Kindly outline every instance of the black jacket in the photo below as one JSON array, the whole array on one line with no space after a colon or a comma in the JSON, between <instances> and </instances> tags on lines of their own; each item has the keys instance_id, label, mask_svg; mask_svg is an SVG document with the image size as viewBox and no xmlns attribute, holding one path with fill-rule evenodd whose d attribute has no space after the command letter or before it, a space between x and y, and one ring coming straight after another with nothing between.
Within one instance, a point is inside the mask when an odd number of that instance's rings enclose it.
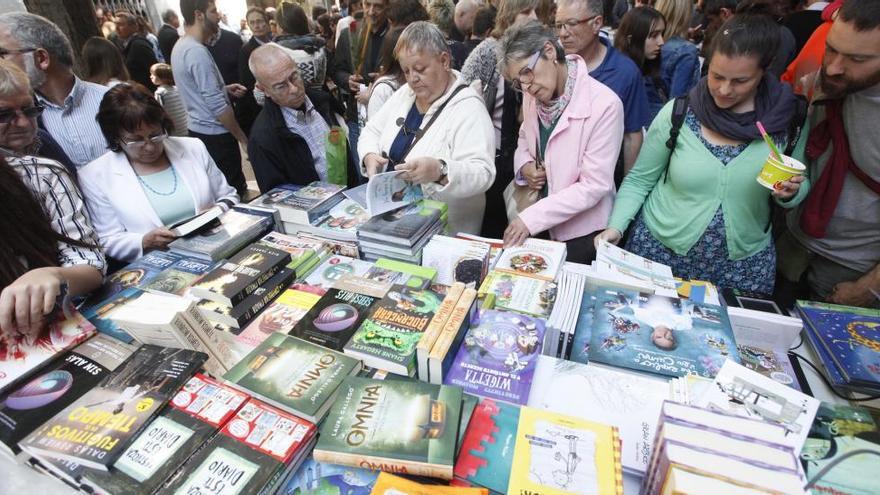
<instances>
[{"instance_id":1,"label":"black jacket","mask_svg":"<svg viewBox=\"0 0 880 495\"><path fill-rule=\"evenodd\" d=\"M306 185L320 179L314 167L314 159L307 143L303 137L293 133L288 129L279 106L267 97L262 109L252 127L248 145L248 153L260 191L265 192L279 185L286 184ZM312 98L313 92L307 91L309 97L318 112L330 126L337 125L331 118L330 101ZM356 168L355 156L347 143L348 168L348 186L353 187L361 182Z\"/></svg>"},{"instance_id":2,"label":"black jacket","mask_svg":"<svg viewBox=\"0 0 880 495\"><path fill-rule=\"evenodd\" d=\"M128 40L123 52L127 69L132 80L143 85L152 92L157 88L150 80L150 67L157 62L153 49L153 45L146 38L139 34L135 34Z\"/></svg>"},{"instance_id":3,"label":"black jacket","mask_svg":"<svg viewBox=\"0 0 880 495\"><path fill-rule=\"evenodd\" d=\"M165 58L166 63L170 64L172 50L179 37L177 31L171 26L165 23L160 29L157 35L159 46L164 58Z\"/></svg>"},{"instance_id":4,"label":"black jacket","mask_svg":"<svg viewBox=\"0 0 880 495\"><path fill-rule=\"evenodd\" d=\"M255 83L255 78L249 67L248 63L251 53L260 45L253 36L247 43L243 45L239 53L238 60L238 64L239 82L248 89L247 94L238 100L235 110L236 119L244 132L249 136L253 123L260 111L260 107L257 103L253 94Z\"/></svg>"}]
</instances>

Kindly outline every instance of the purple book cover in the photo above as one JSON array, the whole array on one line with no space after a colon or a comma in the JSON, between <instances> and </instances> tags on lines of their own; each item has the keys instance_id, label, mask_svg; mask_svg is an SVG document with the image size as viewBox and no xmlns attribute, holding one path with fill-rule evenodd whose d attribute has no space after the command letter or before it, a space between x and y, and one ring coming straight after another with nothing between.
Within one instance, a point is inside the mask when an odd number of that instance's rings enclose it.
<instances>
[{"instance_id":1,"label":"purple book cover","mask_svg":"<svg viewBox=\"0 0 880 495\"><path fill-rule=\"evenodd\" d=\"M460 386L466 392L485 397L523 405L527 403L532 380L545 332L545 320L514 313L486 310L481 313L479 320L468 331L443 384Z\"/></svg>"}]
</instances>

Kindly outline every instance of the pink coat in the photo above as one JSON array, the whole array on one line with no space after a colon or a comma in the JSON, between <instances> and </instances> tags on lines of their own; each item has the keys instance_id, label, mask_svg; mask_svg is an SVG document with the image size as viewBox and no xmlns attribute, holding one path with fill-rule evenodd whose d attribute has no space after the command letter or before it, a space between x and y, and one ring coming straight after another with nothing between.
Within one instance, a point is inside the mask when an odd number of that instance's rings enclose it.
<instances>
[{"instance_id":1,"label":"pink coat","mask_svg":"<svg viewBox=\"0 0 880 495\"><path fill-rule=\"evenodd\" d=\"M560 117L550 137L544 153L549 195L519 214L532 235L550 229L552 239L564 241L586 235L606 227L612 208L615 193L614 172L622 142L624 127L623 107L620 99L611 89L589 76L584 61L578 56L569 55L578 61L577 79L571 100ZM539 135L536 100L526 92L523 104L523 121L519 133L518 145L514 159L514 169L518 184L525 185L519 174L521 167L536 158Z\"/></svg>"}]
</instances>

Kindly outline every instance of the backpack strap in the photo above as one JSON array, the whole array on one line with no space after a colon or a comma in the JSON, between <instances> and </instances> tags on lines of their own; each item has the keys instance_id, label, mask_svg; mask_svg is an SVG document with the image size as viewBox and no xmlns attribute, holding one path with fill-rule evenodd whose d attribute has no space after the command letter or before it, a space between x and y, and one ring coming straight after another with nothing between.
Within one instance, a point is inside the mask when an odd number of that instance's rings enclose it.
<instances>
[{"instance_id":1,"label":"backpack strap","mask_svg":"<svg viewBox=\"0 0 880 495\"><path fill-rule=\"evenodd\" d=\"M783 154L790 157L798 142L804 126L808 112L809 103L803 95L796 95L796 108L787 132L787 138L788 142L785 150Z\"/></svg>"},{"instance_id":2,"label":"backpack strap","mask_svg":"<svg viewBox=\"0 0 880 495\"><path fill-rule=\"evenodd\" d=\"M671 123L672 125L670 129L669 138L666 143L666 147L670 150L674 150L680 130L684 122L688 107L688 96L686 95L675 98L671 118Z\"/></svg>"}]
</instances>

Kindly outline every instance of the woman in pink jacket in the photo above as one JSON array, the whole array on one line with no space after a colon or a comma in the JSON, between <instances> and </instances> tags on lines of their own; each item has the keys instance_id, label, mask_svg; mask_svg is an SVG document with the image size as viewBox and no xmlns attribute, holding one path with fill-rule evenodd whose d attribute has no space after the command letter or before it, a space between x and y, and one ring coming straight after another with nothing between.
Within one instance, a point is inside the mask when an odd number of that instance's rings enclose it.
<instances>
[{"instance_id":1,"label":"woman in pink jacket","mask_svg":"<svg viewBox=\"0 0 880 495\"><path fill-rule=\"evenodd\" d=\"M552 31L537 21L508 29L499 47L499 68L517 90L524 92L523 119L514 161L515 180L517 185L539 191L539 200L519 213L504 232L505 247L517 246L530 236L538 236L548 230L550 238L568 243L568 261L589 263L596 257L592 238L605 228L611 211L615 192L613 175L621 144L624 128L622 103L613 91L589 76L583 59L576 55L565 56Z\"/></svg>"}]
</instances>

